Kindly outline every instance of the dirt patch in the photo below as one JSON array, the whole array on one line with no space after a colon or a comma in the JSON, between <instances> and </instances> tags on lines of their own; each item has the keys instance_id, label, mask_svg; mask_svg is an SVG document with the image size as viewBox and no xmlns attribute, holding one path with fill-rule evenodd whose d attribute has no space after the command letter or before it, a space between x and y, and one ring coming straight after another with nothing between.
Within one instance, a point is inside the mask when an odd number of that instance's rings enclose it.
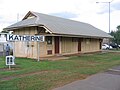
<instances>
[{"instance_id":1,"label":"dirt patch","mask_svg":"<svg viewBox=\"0 0 120 90\"><path fill-rule=\"evenodd\" d=\"M69 76L65 77L62 79L55 82L55 86L50 89L51 90L53 90L55 88L61 87L65 85L73 82L78 80L82 80L85 79L91 75L79 74L80 75L76 74L73 76ZM75 78L72 78L73 77ZM68 79L69 79L69 80L68 81Z\"/></svg>"},{"instance_id":2,"label":"dirt patch","mask_svg":"<svg viewBox=\"0 0 120 90\"><path fill-rule=\"evenodd\" d=\"M50 57L40 58L40 60L49 60L53 61L60 60L69 59L71 57L61 56L52 56Z\"/></svg>"},{"instance_id":3,"label":"dirt patch","mask_svg":"<svg viewBox=\"0 0 120 90\"><path fill-rule=\"evenodd\" d=\"M42 71L32 72L24 74L12 76L1 78L0 80L5 81L10 80L16 78L22 78L23 77L35 75L45 73L51 72L58 73L62 71L56 70L52 71L54 70L51 71Z\"/></svg>"},{"instance_id":4,"label":"dirt patch","mask_svg":"<svg viewBox=\"0 0 120 90\"><path fill-rule=\"evenodd\" d=\"M22 68L16 67L11 67L10 69L7 67L3 68L0 68L0 71L10 71L15 70L13 71L17 70L20 70Z\"/></svg>"},{"instance_id":5,"label":"dirt patch","mask_svg":"<svg viewBox=\"0 0 120 90\"><path fill-rule=\"evenodd\" d=\"M8 71L10 69L8 68L0 68L0 71Z\"/></svg>"}]
</instances>

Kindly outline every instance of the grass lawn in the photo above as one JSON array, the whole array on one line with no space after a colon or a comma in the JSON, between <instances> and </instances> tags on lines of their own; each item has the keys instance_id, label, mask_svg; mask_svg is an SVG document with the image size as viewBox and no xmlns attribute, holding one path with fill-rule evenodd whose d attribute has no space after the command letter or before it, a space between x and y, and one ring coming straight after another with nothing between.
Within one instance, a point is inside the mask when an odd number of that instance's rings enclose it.
<instances>
[{"instance_id":1,"label":"grass lawn","mask_svg":"<svg viewBox=\"0 0 120 90\"><path fill-rule=\"evenodd\" d=\"M7 67L6 65L5 67L5 57L0 57L0 90L50 90L56 87L58 87L74 81L77 80L85 79L87 77L93 74L104 71L113 66L120 65L120 53L100 53L96 54L86 54L79 56L72 56L68 59L64 60L50 61L46 60L38 62L34 60L30 59L22 58L16 58L15 60L16 66L13 67L12 70L8 70Z\"/></svg>"}]
</instances>

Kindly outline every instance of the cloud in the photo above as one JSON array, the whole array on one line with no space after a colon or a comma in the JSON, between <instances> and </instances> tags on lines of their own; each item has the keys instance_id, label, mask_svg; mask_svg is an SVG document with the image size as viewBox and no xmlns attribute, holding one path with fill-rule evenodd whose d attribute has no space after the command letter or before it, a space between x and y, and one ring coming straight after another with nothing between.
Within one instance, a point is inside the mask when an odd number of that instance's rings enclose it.
<instances>
[{"instance_id":1,"label":"cloud","mask_svg":"<svg viewBox=\"0 0 120 90\"><path fill-rule=\"evenodd\" d=\"M0 16L0 20L4 17Z\"/></svg>"},{"instance_id":2,"label":"cloud","mask_svg":"<svg viewBox=\"0 0 120 90\"><path fill-rule=\"evenodd\" d=\"M120 10L120 2L116 2L116 3L111 4L112 9L115 10Z\"/></svg>"},{"instance_id":3,"label":"cloud","mask_svg":"<svg viewBox=\"0 0 120 90\"><path fill-rule=\"evenodd\" d=\"M50 13L50 15L56 16L64 18L69 18L67 19L73 18L77 18L78 16L79 15L69 12L61 12L57 13Z\"/></svg>"},{"instance_id":4,"label":"cloud","mask_svg":"<svg viewBox=\"0 0 120 90\"><path fill-rule=\"evenodd\" d=\"M103 2L99 3L97 3L99 6L99 11L96 13L101 14L109 13L109 2L103 3L105 2L101 3ZM112 8L114 7L110 6L110 10L112 13ZM110 5L111 5L111 4L110 3Z\"/></svg>"},{"instance_id":5,"label":"cloud","mask_svg":"<svg viewBox=\"0 0 120 90\"><path fill-rule=\"evenodd\" d=\"M110 12L112 12L116 10L120 10L120 1L118 0L111 0L112 1L111 3L110 0L109 0L105 1L97 1L101 3L95 3L99 5L99 11L96 13L101 14L109 13L109 2L110 2L110 8Z\"/></svg>"},{"instance_id":6,"label":"cloud","mask_svg":"<svg viewBox=\"0 0 120 90\"><path fill-rule=\"evenodd\" d=\"M108 4L102 4L104 3L98 4L95 3L98 1L111 1L109 0L0 0L0 29L4 28L11 24L16 23L17 19L17 15L19 14L19 20L21 20L25 15L28 11L33 11L46 14L57 16L65 18L71 19L88 23L92 24L92 25L101 29L107 32L108 32ZM116 27L116 25L120 23L119 21L119 17L120 9L119 11L120 6L119 5L120 1L118 0L114 0L111 4L111 29L117 28Z\"/></svg>"}]
</instances>

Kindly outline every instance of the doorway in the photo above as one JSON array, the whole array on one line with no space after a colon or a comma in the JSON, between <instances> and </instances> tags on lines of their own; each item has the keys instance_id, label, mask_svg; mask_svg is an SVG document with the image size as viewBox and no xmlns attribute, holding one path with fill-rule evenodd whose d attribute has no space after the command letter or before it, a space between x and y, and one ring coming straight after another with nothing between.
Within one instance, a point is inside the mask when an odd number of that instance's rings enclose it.
<instances>
[{"instance_id":1,"label":"doorway","mask_svg":"<svg viewBox=\"0 0 120 90\"><path fill-rule=\"evenodd\" d=\"M82 51L81 50L81 40L82 39L78 38L78 52Z\"/></svg>"},{"instance_id":2,"label":"doorway","mask_svg":"<svg viewBox=\"0 0 120 90\"><path fill-rule=\"evenodd\" d=\"M60 37L56 36L55 38L54 36L55 46L55 54L59 54L59 41Z\"/></svg>"}]
</instances>

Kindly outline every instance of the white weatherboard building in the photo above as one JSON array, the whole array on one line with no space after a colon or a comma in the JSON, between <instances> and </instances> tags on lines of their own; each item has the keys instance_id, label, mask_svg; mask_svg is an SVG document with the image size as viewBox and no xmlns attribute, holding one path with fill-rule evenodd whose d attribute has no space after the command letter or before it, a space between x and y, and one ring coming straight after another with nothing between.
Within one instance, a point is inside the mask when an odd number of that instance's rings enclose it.
<instances>
[{"instance_id":1,"label":"white weatherboard building","mask_svg":"<svg viewBox=\"0 0 120 90\"><path fill-rule=\"evenodd\" d=\"M29 11L22 20L3 29L9 31L13 31L13 34L16 35L30 35L34 36L38 35L46 37L45 38L44 42L31 42L15 41L14 44L14 56L17 57L21 57L34 58L36 59L40 57L45 57L57 55L61 55L76 54L95 52L100 52L101 50L102 42L103 38L111 38L111 36L105 32L87 23L81 22L76 21L53 16L49 15L43 14L36 12Z\"/></svg>"},{"instance_id":2,"label":"white weatherboard building","mask_svg":"<svg viewBox=\"0 0 120 90\"><path fill-rule=\"evenodd\" d=\"M7 42L6 39L6 35L8 34L4 33L0 33L0 43L6 43Z\"/></svg>"},{"instance_id":3,"label":"white weatherboard building","mask_svg":"<svg viewBox=\"0 0 120 90\"><path fill-rule=\"evenodd\" d=\"M7 43L6 38L6 33L0 33L0 52L3 52L4 50L4 44Z\"/></svg>"},{"instance_id":4,"label":"white weatherboard building","mask_svg":"<svg viewBox=\"0 0 120 90\"><path fill-rule=\"evenodd\" d=\"M7 42L6 38L7 34L8 33L0 33L0 55L5 55L6 44L10 44L9 45L12 50L13 47L12 42Z\"/></svg>"}]
</instances>

